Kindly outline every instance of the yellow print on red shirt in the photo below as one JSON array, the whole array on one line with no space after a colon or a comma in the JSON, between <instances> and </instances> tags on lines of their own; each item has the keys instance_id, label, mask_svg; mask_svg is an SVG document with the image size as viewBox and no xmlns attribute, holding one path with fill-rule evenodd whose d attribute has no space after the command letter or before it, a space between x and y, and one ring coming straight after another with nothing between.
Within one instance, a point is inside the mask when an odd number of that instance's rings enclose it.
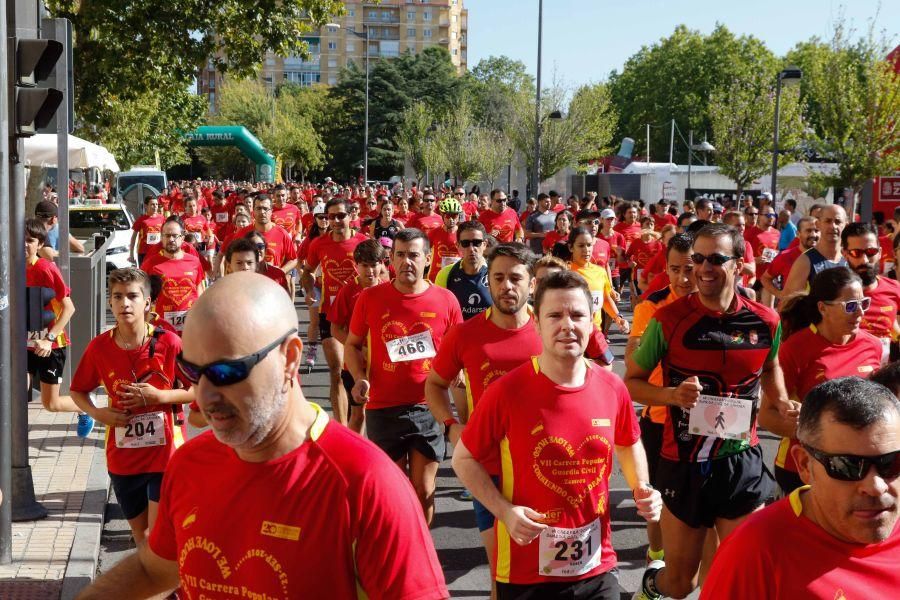
<instances>
[{"instance_id":1,"label":"yellow print on red shirt","mask_svg":"<svg viewBox=\"0 0 900 600\"><path fill-rule=\"evenodd\" d=\"M585 437L577 447L561 436L547 436L538 441L532 453L534 474L541 483L562 497L574 507L578 507L591 494L592 490L603 483L609 474L609 457L612 447L610 443L603 435L593 434Z\"/></svg>"},{"instance_id":2,"label":"yellow print on red shirt","mask_svg":"<svg viewBox=\"0 0 900 600\"><path fill-rule=\"evenodd\" d=\"M271 569L272 573L276 576L284 598L289 597L289 578L285 570L276 557L262 549L250 548L232 567L221 548L214 542L202 536L194 536L186 540L179 556L179 569L183 585L181 590L189 598L193 598L190 590L199 590L204 598L203 592L211 592L217 596L230 595L242 598L249 598L261 600L274 600L278 597L266 592L248 588L246 584L228 581L247 563L251 561L256 565L260 560ZM212 581L203 576L189 574L184 567L188 556L195 550L205 553L215 561L221 581ZM255 578L253 584L264 583Z\"/></svg>"}]
</instances>

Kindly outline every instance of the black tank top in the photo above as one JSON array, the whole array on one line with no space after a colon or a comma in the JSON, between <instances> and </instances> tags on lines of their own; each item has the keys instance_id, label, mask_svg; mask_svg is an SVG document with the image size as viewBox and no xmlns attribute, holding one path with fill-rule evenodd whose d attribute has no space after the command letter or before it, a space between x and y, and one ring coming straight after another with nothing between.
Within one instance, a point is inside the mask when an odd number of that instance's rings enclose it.
<instances>
[{"instance_id":1,"label":"black tank top","mask_svg":"<svg viewBox=\"0 0 900 600\"><path fill-rule=\"evenodd\" d=\"M808 282L810 285L817 274L828 269L847 266L847 261L842 257L837 261L832 261L828 259L823 255L814 247L805 253L809 260L810 264L810 268L808 276Z\"/></svg>"},{"instance_id":2,"label":"black tank top","mask_svg":"<svg viewBox=\"0 0 900 600\"><path fill-rule=\"evenodd\" d=\"M382 219L378 218L374 223L374 233L373 238L377 240L383 237L386 237L393 240L394 238L400 230L402 226L398 221L392 219L388 226L384 227L380 225Z\"/></svg>"}]
</instances>

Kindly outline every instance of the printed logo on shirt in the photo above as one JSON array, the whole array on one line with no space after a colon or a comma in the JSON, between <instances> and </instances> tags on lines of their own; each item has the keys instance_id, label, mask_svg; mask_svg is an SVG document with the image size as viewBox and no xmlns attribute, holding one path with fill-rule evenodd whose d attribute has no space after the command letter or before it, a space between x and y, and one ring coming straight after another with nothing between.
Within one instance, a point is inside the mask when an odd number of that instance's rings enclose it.
<instances>
[{"instance_id":1,"label":"printed logo on shirt","mask_svg":"<svg viewBox=\"0 0 900 600\"><path fill-rule=\"evenodd\" d=\"M544 517L540 519L535 519L535 521L544 524L548 525L552 525L559 522L563 514L563 508L554 508L547 510L543 511Z\"/></svg>"},{"instance_id":2,"label":"printed logo on shirt","mask_svg":"<svg viewBox=\"0 0 900 600\"><path fill-rule=\"evenodd\" d=\"M260 533L267 536L293 541L297 541L299 539L301 528L299 527L280 524L269 521L263 521Z\"/></svg>"},{"instance_id":3,"label":"printed logo on shirt","mask_svg":"<svg viewBox=\"0 0 900 600\"><path fill-rule=\"evenodd\" d=\"M543 423L539 423L536 427L532 429L530 433L531 435L535 435L541 432L544 428Z\"/></svg>"},{"instance_id":4,"label":"printed logo on shirt","mask_svg":"<svg viewBox=\"0 0 900 600\"><path fill-rule=\"evenodd\" d=\"M861 373L870 373L870 372L874 371L874 367L870 365L861 365L863 366L858 366L858 372Z\"/></svg>"},{"instance_id":5,"label":"printed logo on shirt","mask_svg":"<svg viewBox=\"0 0 900 600\"><path fill-rule=\"evenodd\" d=\"M611 424L610 419L604 418L593 418L592 421L592 427L609 427Z\"/></svg>"},{"instance_id":6,"label":"printed logo on shirt","mask_svg":"<svg viewBox=\"0 0 900 600\"><path fill-rule=\"evenodd\" d=\"M750 330L749 335L749 340L751 345L756 345L758 341L758 335L756 331L757 330Z\"/></svg>"},{"instance_id":7,"label":"printed logo on shirt","mask_svg":"<svg viewBox=\"0 0 900 600\"><path fill-rule=\"evenodd\" d=\"M197 517L198 507L195 506L186 516L183 520L181 526L182 529L185 529L189 527L196 521Z\"/></svg>"},{"instance_id":8,"label":"printed logo on shirt","mask_svg":"<svg viewBox=\"0 0 900 600\"><path fill-rule=\"evenodd\" d=\"M534 460L534 473L538 480L549 489L563 498L573 507L579 507L591 493L609 474L610 467L607 457L612 450L610 442L604 436L594 434L586 436L577 446L559 435L548 435L537 442L532 453ZM601 514L605 511L603 497L597 507Z\"/></svg>"},{"instance_id":9,"label":"printed logo on shirt","mask_svg":"<svg viewBox=\"0 0 900 600\"><path fill-rule=\"evenodd\" d=\"M436 317L436 313L432 312L421 312L420 315L421 318L434 318Z\"/></svg>"}]
</instances>

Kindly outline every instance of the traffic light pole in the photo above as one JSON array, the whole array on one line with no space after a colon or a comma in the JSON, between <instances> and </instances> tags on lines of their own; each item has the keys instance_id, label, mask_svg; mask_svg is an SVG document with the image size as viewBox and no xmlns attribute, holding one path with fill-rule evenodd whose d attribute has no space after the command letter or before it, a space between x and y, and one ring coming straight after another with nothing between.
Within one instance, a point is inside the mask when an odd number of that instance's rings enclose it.
<instances>
[{"instance_id":1,"label":"traffic light pole","mask_svg":"<svg viewBox=\"0 0 900 600\"><path fill-rule=\"evenodd\" d=\"M10 62L8 58L7 10L0 10L0 491L4 495L0 503L0 564L10 564L12 560L11 543L11 496L10 491L12 486L11 467L12 442L11 437L11 416L12 392L10 360L11 352L11 322L9 305L10 289L10 261L11 257L9 239L10 225L9 212L10 200L8 184L10 139L9 110L10 103L8 99L9 87L8 77Z\"/></svg>"}]
</instances>

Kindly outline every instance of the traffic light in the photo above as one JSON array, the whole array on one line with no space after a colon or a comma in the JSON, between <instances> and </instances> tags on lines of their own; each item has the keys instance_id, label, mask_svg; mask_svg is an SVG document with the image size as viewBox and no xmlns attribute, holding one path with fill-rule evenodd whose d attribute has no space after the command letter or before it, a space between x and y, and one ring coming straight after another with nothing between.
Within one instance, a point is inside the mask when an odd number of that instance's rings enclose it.
<instances>
[{"instance_id":1,"label":"traffic light","mask_svg":"<svg viewBox=\"0 0 900 600\"><path fill-rule=\"evenodd\" d=\"M63 98L63 92L53 88L38 88L36 84L47 78L53 71L63 51L63 44L55 40L27 39L18 39L16 46L16 136L27 137L35 134L37 129L46 126L52 119Z\"/></svg>"}]
</instances>

